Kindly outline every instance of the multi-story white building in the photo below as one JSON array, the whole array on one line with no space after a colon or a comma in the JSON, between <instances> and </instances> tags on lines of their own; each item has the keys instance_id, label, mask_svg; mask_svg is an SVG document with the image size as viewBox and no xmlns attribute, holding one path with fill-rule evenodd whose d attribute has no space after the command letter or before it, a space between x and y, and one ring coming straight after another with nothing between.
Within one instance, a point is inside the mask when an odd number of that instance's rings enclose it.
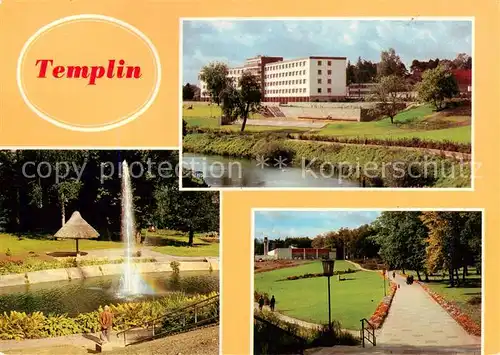
<instances>
[{"instance_id":1,"label":"multi-story white building","mask_svg":"<svg viewBox=\"0 0 500 355\"><path fill-rule=\"evenodd\" d=\"M346 57L311 56L304 58L285 60L281 57L258 56L246 60L243 66L229 69L229 76L237 82L239 78L246 71L250 71L259 78L264 102L281 102L279 103L318 101L332 101L346 96L346 69L347 61ZM202 94L201 98L205 100L209 99L205 84L200 82Z\"/></svg>"}]
</instances>

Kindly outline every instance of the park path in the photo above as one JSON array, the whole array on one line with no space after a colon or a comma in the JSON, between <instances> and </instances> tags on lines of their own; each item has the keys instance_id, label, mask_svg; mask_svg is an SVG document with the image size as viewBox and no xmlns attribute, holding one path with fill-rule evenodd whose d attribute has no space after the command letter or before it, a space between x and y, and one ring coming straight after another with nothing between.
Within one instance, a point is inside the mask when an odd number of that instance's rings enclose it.
<instances>
[{"instance_id":1,"label":"park path","mask_svg":"<svg viewBox=\"0 0 500 355\"><path fill-rule=\"evenodd\" d=\"M0 352L4 352L8 355L8 351L17 350L21 350L43 348L61 345L69 345L87 350L95 350L95 346L99 339L99 333L93 334L77 334L57 337L36 339L12 340L0 340ZM111 342L114 347L123 347L123 338L117 339L116 332L112 332L110 336Z\"/></svg>"},{"instance_id":2,"label":"park path","mask_svg":"<svg viewBox=\"0 0 500 355\"><path fill-rule=\"evenodd\" d=\"M377 345L394 345L401 344L417 346L426 346L457 347L471 345L481 345L481 338L469 334L437 303L428 294L419 284L415 283L407 286L405 278L397 274L393 281L401 287L397 290L387 317L377 335Z\"/></svg>"},{"instance_id":3,"label":"park path","mask_svg":"<svg viewBox=\"0 0 500 355\"><path fill-rule=\"evenodd\" d=\"M155 258L158 262L183 261L203 261L213 259L218 259L218 257L200 256L176 256L165 254L159 252L154 250L152 246L141 246L140 249L142 258ZM117 259L126 257L126 251L122 248L114 248L112 249L106 249L84 250L87 254L79 257L83 260L88 259L100 258Z\"/></svg>"}]
</instances>

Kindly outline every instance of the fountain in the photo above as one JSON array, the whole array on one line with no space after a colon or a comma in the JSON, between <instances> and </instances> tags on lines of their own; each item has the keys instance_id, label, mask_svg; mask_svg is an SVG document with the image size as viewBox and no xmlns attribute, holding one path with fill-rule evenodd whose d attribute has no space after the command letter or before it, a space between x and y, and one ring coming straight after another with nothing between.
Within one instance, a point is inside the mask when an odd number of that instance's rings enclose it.
<instances>
[{"instance_id":1,"label":"fountain","mask_svg":"<svg viewBox=\"0 0 500 355\"><path fill-rule=\"evenodd\" d=\"M121 194L122 204L121 231L122 239L125 243L125 258L123 274L120 283L119 294L126 297L132 297L154 293L140 275L140 273L133 265L132 259L135 248L135 224L133 204L132 188L130 178L130 173L128 165L126 161L123 161L122 170L122 196Z\"/></svg>"}]
</instances>

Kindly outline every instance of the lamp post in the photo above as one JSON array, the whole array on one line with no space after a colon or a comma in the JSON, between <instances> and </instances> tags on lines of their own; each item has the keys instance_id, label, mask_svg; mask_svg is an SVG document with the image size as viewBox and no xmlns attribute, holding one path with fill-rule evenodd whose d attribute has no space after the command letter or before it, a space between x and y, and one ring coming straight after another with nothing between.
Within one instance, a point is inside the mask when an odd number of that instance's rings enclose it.
<instances>
[{"instance_id":1,"label":"lamp post","mask_svg":"<svg viewBox=\"0 0 500 355\"><path fill-rule=\"evenodd\" d=\"M334 262L336 261L329 258L327 259L322 260L323 270L323 275L327 277L328 281L328 302L329 328L330 332L332 330L331 315L331 304L330 283L330 277L333 276L334 266Z\"/></svg>"}]
</instances>

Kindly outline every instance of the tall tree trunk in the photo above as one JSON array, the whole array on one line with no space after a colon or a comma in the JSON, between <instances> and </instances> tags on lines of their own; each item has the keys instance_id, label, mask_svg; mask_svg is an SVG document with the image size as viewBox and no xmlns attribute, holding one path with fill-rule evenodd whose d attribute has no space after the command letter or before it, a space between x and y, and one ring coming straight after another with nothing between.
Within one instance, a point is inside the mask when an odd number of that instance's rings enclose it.
<instances>
[{"instance_id":1,"label":"tall tree trunk","mask_svg":"<svg viewBox=\"0 0 500 355\"><path fill-rule=\"evenodd\" d=\"M16 193L16 218L16 226L18 239L21 239L22 230L21 221L21 212L20 193L19 188L18 186Z\"/></svg>"},{"instance_id":2,"label":"tall tree trunk","mask_svg":"<svg viewBox=\"0 0 500 355\"><path fill-rule=\"evenodd\" d=\"M429 282L429 276L427 271L424 272L425 278L425 282Z\"/></svg>"},{"instance_id":3,"label":"tall tree trunk","mask_svg":"<svg viewBox=\"0 0 500 355\"><path fill-rule=\"evenodd\" d=\"M453 267L450 266L449 269L449 275L450 287L454 287L455 286L454 271Z\"/></svg>"},{"instance_id":4,"label":"tall tree trunk","mask_svg":"<svg viewBox=\"0 0 500 355\"><path fill-rule=\"evenodd\" d=\"M65 204L63 201L61 204L61 218L62 226L64 226L66 221L65 216ZM63 197L64 199L64 196Z\"/></svg>"},{"instance_id":5,"label":"tall tree trunk","mask_svg":"<svg viewBox=\"0 0 500 355\"><path fill-rule=\"evenodd\" d=\"M405 274L405 270L406 269L402 268L402 273Z\"/></svg>"},{"instance_id":6,"label":"tall tree trunk","mask_svg":"<svg viewBox=\"0 0 500 355\"><path fill-rule=\"evenodd\" d=\"M468 272L467 271L467 265L465 265L464 264L462 278L464 284L465 282L465 280Z\"/></svg>"},{"instance_id":7,"label":"tall tree trunk","mask_svg":"<svg viewBox=\"0 0 500 355\"><path fill-rule=\"evenodd\" d=\"M457 280L457 286L460 286L460 279L458 267L456 270L455 268L455 273Z\"/></svg>"},{"instance_id":8,"label":"tall tree trunk","mask_svg":"<svg viewBox=\"0 0 500 355\"><path fill-rule=\"evenodd\" d=\"M422 281L421 276L419 270L416 270L417 276L419 281Z\"/></svg>"},{"instance_id":9,"label":"tall tree trunk","mask_svg":"<svg viewBox=\"0 0 500 355\"><path fill-rule=\"evenodd\" d=\"M390 116L390 120L392 125L394 123L393 119L395 118L392 116Z\"/></svg>"},{"instance_id":10,"label":"tall tree trunk","mask_svg":"<svg viewBox=\"0 0 500 355\"><path fill-rule=\"evenodd\" d=\"M193 246L194 232L191 228L189 231L189 235L188 244L190 247Z\"/></svg>"},{"instance_id":11,"label":"tall tree trunk","mask_svg":"<svg viewBox=\"0 0 500 355\"><path fill-rule=\"evenodd\" d=\"M247 105L244 111L243 117L243 121L241 129L241 132L243 132L245 128L249 112L249 106Z\"/></svg>"}]
</instances>

